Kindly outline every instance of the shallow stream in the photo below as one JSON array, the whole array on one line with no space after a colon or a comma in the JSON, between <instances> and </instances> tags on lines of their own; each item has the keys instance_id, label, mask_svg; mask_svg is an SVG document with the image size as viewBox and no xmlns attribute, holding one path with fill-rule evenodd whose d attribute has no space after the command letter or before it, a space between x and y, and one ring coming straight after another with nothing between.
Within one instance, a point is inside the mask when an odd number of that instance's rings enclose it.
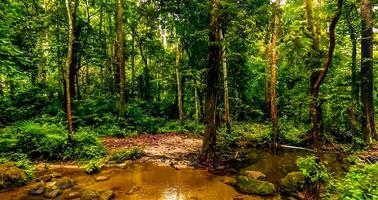
<instances>
[{"instance_id":1,"label":"shallow stream","mask_svg":"<svg viewBox=\"0 0 378 200\"><path fill-rule=\"evenodd\" d=\"M303 151L285 151L275 155L265 150L254 150L244 155L242 160L236 160L228 163L227 168L212 172L200 169L187 169L177 170L171 167L157 166L150 163L136 164L130 165L124 169L118 168L111 168L105 169L98 174L90 175L85 174L82 169L70 169L64 168L53 170L60 173L65 177L72 178L77 186L75 190L91 190L101 192L109 189L115 191L115 199L146 200L195 200L200 199L209 200L213 200L223 199L227 200L238 199L251 200L264 199L280 199L277 197L264 197L244 195L239 194L233 187L225 183L243 170L257 170L267 174L267 180L277 185L280 179L284 177L289 172L297 170L295 162L298 156L303 156L311 153ZM26 200L45 199L41 197L28 195L31 186L29 185L6 192L0 194L0 200L15 200L22 199ZM343 156L339 154L323 154L323 158L329 169L337 175L341 174L346 166L342 161ZM65 190L60 196L54 199L64 199L65 193L73 192L73 188ZM104 181L98 181L94 180L99 176L105 176L109 178Z\"/></svg>"}]
</instances>

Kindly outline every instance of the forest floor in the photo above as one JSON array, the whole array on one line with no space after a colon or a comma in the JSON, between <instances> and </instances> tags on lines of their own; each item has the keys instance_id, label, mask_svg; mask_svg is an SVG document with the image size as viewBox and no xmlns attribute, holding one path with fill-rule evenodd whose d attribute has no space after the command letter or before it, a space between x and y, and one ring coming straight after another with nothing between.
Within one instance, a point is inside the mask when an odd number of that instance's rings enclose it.
<instances>
[{"instance_id":1,"label":"forest floor","mask_svg":"<svg viewBox=\"0 0 378 200\"><path fill-rule=\"evenodd\" d=\"M202 146L202 140L200 137L190 136L184 134L172 133L166 133L164 134L159 134L153 135L145 134L134 137L119 138L113 137L106 137L102 139L104 146L110 151L118 151L124 149L134 148L138 147L144 149L145 156L141 160L142 162L146 161L155 163L159 165L166 166L170 166L177 169L184 168L190 168L196 165L198 155Z\"/></svg>"},{"instance_id":2,"label":"forest floor","mask_svg":"<svg viewBox=\"0 0 378 200\"><path fill-rule=\"evenodd\" d=\"M375 143L371 145L368 149L360 153L359 156L361 159L367 161L371 163L375 163L378 162L378 142L375 142Z\"/></svg>"}]
</instances>

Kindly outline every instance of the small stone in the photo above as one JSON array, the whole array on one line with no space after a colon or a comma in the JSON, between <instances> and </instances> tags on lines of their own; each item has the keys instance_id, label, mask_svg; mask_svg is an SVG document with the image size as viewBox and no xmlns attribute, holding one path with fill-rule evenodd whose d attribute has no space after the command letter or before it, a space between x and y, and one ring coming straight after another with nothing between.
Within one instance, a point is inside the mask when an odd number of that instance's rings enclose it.
<instances>
[{"instance_id":1,"label":"small stone","mask_svg":"<svg viewBox=\"0 0 378 200\"><path fill-rule=\"evenodd\" d=\"M50 175L54 178L60 178L62 175L63 174L56 172L54 172Z\"/></svg>"},{"instance_id":2,"label":"small stone","mask_svg":"<svg viewBox=\"0 0 378 200\"><path fill-rule=\"evenodd\" d=\"M132 195L140 191L142 187L140 186L134 186L125 194Z\"/></svg>"},{"instance_id":3,"label":"small stone","mask_svg":"<svg viewBox=\"0 0 378 200\"><path fill-rule=\"evenodd\" d=\"M75 185L71 188L74 190L80 190L82 188L78 185Z\"/></svg>"},{"instance_id":4,"label":"small stone","mask_svg":"<svg viewBox=\"0 0 378 200\"><path fill-rule=\"evenodd\" d=\"M244 175L250 178L262 181L265 181L266 179L266 175L259 171L252 171L248 170L244 172Z\"/></svg>"},{"instance_id":5,"label":"small stone","mask_svg":"<svg viewBox=\"0 0 378 200\"><path fill-rule=\"evenodd\" d=\"M98 192L89 190L86 190L82 192L81 195L80 199L83 200L97 200L99 199L99 195Z\"/></svg>"},{"instance_id":6,"label":"small stone","mask_svg":"<svg viewBox=\"0 0 378 200\"><path fill-rule=\"evenodd\" d=\"M75 191L71 192L65 193L64 197L67 199L72 199L79 198L81 194L80 192Z\"/></svg>"},{"instance_id":7,"label":"small stone","mask_svg":"<svg viewBox=\"0 0 378 200\"><path fill-rule=\"evenodd\" d=\"M109 179L111 177L107 176L99 176L94 179L97 181L105 181Z\"/></svg>"},{"instance_id":8,"label":"small stone","mask_svg":"<svg viewBox=\"0 0 378 200\"><path fill-rule=\"evenodd\" d=\"M30 195L41 195L45 193L46 189L47 188L42 185L37 185L37 187L31 189L29 192Z\"/></svg>"},{"instance_id":9,"label":"small stone","mask_svg":"<svg viewBox=\"0 0 378 200\"><path fill-rule=\"evenodd\" d=\"M243 199L242 195L238 195L234 197L233 200L243 200Z\"/></svg>"},{"instance_id":10,"label":"small stone","mask_svg":"<svg viewBox=\"0 0 378 200\"><path fill-rule=\"evenodd\" d=\"M100 196L100 200L109 200L113 198L114 196L114 192L111 190L107 190L103 192L102 192Z\"/></svg>"},{"instance_id":11,"label":"small stone","mask_svg":"<svg viewBox=\"0 0 378 200\"><path fill-rule=\"evenodd\" d=\"M59 189L64 190L72 187L73 185L73 183L72 179L68 178L64 178L62 179L58 181L57 181L56 185Z\"/></svg>"},{"instance_id":12,"label":"small stone","mask_svg":"<svg viewBox=\"0 0 378 200\"><path fill-rule=\"evenodd\" d=\"M50 175L44 175L40 177L36 180L46 182L50 181L53 177Z\"/></svg>"},{"instance_id":13,"label":"small stone","mask_svg":"<svg viewBox=\"0 0 378 200\"><path fill-rule=\"evenodd\" d=\"M45 191L47 192L44 194L45 197L50 198L54 198L58 196L62 193L62 191L58 189L54 189L54 190Z\"/></svg>"}]
</instances>

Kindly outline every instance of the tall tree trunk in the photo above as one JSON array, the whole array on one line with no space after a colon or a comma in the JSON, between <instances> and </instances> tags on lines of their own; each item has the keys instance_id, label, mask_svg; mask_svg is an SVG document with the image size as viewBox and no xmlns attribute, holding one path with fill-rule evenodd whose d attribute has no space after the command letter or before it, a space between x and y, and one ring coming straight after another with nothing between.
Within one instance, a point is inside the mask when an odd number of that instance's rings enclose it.
<instances>
[{"instance_id":1,"label":"tall tree trunk","mask_svg":"<svg viewBox=\"0 0 378 200\"><path fill-rule=\"evenodd\" d=\"M209 50L209 58L207 78L206 94L205 107L205 130L201 155L201 161L206 163L210 163L214 161L215 156L216 144L216 118L217 96L217 88L219 80L219 73L221 61L222 48L221 47L219 35L219 18L220 0L211 0L210 23L210 28L209 39L210 43Z\"/></svg>"},{"instance_id":2,"label":"tall tree trunk","mask_svg":"<svg viewBox=\"0 0 378 200\"><path fill-rule=\"evenodd\" d=\"M362 35L361 44L361 100L363 108L362 125L362 133L364 137L366 142L371 143L373 142L373 139L377 138L375 127L374 116L373 88L373 68L374 64L373 57L373 41L374 37L373 30L373 16L372 5L370 0L362 0L361 5L361 31Z\"/></svg>"},{"instance_id":3,"label":"tall tree trunk","mask_svg":"<svg viewBox=\"0 0 378 200\"><path fill-rule=\"evenodd\" d=\"M305 0L305 6L308 30L310 32L312 41L311 50L309 54L309 59L310 57L309 64L312 69L316 69L320 65L319 46L319 36L317 36L316 26L314 21L313 10L313 0ZM317 123L320 123L318 112L317 98L316 97L316 101L312 101L312 103L317 103L314 105L310 104L310 116L313 127L317 127L317 130L311 130L311 142L314 147L314 148L319 149L318 134L320 127L321 126ZM311 83L310 93L311 95L315 95L319 94L315 91L311 91L316 81L318 76L319 70L313 70L310 77L310 85ZM317 117L314 120L313 117ZM313 126L315 122L316 126ZM315 106L315 108L312 107Z\"/></svg>"},{"instance_id":4,"label":"tall tree trunk","mask_svg":"<svg viewBox=\"0 0 378 200\"><path fill-rule=\"evenodd\" d=\"M139 46L140 54L144 63L143 74L144 74L143 78L143 82L144 86L142 94L144 100L150 101L150 78L148 64L148 59L144 53L143 52L142 44L140 41Z\"/></svg>"},{"instance_id":5,"label":"tall tree trunk","mask_svg":"<svg viewBox=\"0 0 378 200\"><path fill-rule=\"evenodd\" d=\"M120 85L120 98L119 111L119 115L120 119L123 119L125 114L125 65L124 44L124 32L123 17L123 13L122 0L118 0L117 7L117 34L118 40L117 38L118 46L118 57L119 65Z\"/></svg>"},{"instance_id":6,"label":"tall tree trunk","mask_svg":"<svg viewBox=\"0 0 378 200\"><path fill-rule=\"evenodd\" d=\"M132 41L131 58L131 66L132 74L130 75L132 75L131 79L132 77L131 90L131 96L134 97L135 97L136 88L135 87L135 38L136 36L135 29L136 28L132 27Z\"/></svg>"},{"instance_id":7,"label":"tall tree trunk","mask_svg":"<svg viewBox=\"0 0 378 200\"><path fill-rule=\"evenodd\" d=\"M74 35L73 18L71 8L71 1L69 0L65 0L66 4L67 13L68 19L68 48L66 66L66 82L65 87L66 85L66 105L68 124L68 142L71 143L72 139L72 134L73 130L72 125L72 121L71 102L70 75L71 69L70 69L72 61L73 51Z\"/></svg>"},{"instance_id":8,"label":"tall tree trunk","mask_svg":"<svg viewBox=\"0 0 378 200\"><path fill-rule=\"evenodd\" d=\"M177 40L175 50L175 67L176 81L177 89L178 107L178 111L180 123L182 125L184 125L184 108L182 85L181 68L180 59L180 46L178 38Z\"/></svg>"},{"instance_id":9,"label":"tall tree trunk","mask_svg":"<svg viewBox=\"0 0 378 200\"><path fill-rule=\"evenodd\" d=\"M224 119L226 127L226 130L228 134L231 134L231 119L229 105L229 91L228 84L227 65L227 55L224 38L224 27L223 27L219 29L220 36L220 40L223 41L222 52L221 62L222 66L223 76L223 89L224 95L223 93L224 101Z\"/></svg>"},{"instance_id":10,"label":"tall tree trunk","mask_svg":"<svg viewBox=\"0 0 378 200\"><path fill-rule=\"evenodd\" d=\"M356 32L352 22L351 14L355 8L354 6L350 5L349 4L346 13L346 17L348 29L352 46L351 70L352 76L351 84L352 90L351 94L352 104L349 112L350 114L351 124L352 129L354 136L357 132L357 110L359 94L359 91L357 83L357 41Z\"/></svg>"},{"instance_id":11,"label":"tall tree trunk","mask_svg":"<svg viewBox=\"0 0 378 200\"><path fill-rule=\"evenodd\" d=\"M272 122L273 132L274 136L273 143L274 150L276 150L279 144L279 121L277 107L277 98L276 100L277 92L277 40L279 36L280 16L280 0L276 0L274 5L273 26L273 31L271 39L270 48L270 85L269 89L270 105L270 117Z\"/></svg>"},{"instance_id":12,"label":"tall tree trunk","mask_svg":"<svg viewBox=\"0 0 378 200\"><path fill-rule=\"evenodd\" d=\"M327 56L325 61L320 69L316 72L316 78L313 74L313 81L311 87L311 104L310 113L312 124L312 138L314 142L313 144L316 148L316 152L319 153L320 147L318 141L320 130L320 120L321 116L319 110L318 111L319 105L318 107L319 95L320 87L326 76L332 62L333 56L334 51L336 42L335 41L335 29L341 14L343 0L338 0L337 12L333 18L329 27L329 46Z\"/></svg>"}]
</instances>

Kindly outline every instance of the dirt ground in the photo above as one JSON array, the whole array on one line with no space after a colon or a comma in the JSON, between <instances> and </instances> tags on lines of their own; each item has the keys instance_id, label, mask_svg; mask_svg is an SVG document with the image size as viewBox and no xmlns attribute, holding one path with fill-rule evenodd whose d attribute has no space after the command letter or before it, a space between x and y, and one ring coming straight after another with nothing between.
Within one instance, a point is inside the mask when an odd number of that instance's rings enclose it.
<instances>
[{"instance_id":1,"label":"dirt ground","mask_svg":"<svg viewBox=\"0 0 378 200\"><path fill-rule=\"evenodd\" d=\"M183 168L190 168L195 166L198 155L202 146L202 139L198 137L190 137L186 135L174 133L165 133L167 134L148 135L146 134L135 137L120 138L108 137L102 139L104 146L111 151L115 151L123 149L133 148L138 147L143 148L145 155L142 161L148 161L153 162L159 165L170 166L178 169Z\"/></svg>"}]
</instances>

